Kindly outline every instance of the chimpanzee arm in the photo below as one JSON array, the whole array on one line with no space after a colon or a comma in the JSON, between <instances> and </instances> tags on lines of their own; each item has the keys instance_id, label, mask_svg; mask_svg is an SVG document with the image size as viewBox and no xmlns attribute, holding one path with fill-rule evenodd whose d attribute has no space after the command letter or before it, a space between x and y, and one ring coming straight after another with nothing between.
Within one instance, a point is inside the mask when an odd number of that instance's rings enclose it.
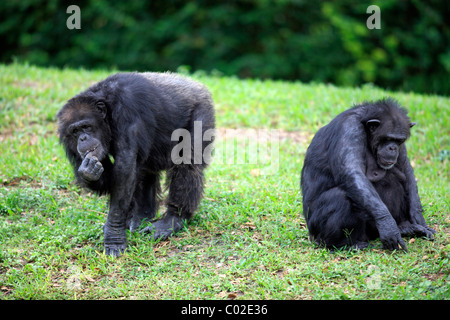
<instances>
[{"instance_id":1,"label":"chimpanzee arm","mask_svg":"<svg viewBox=\"0 0 450 320\"><path fill-rule=\"evenodd\" d=\"M410 212L412 221L411 222L423 225L426 225L425 221L422 214L422 208L419 197L417 185L415 180L415 176L413 170L407 157L407 153L406 146L403 144L400 149L398 162L400 163L406 178L406 191L408 195L409 200Z\"/></svg>"},{"instance_id":2,"label":"chimpanzee arm","mask_svg":"<svg viewBox=\"0 0 450 320\"><path fill-rule=\"evenodd\" d=\"M436 231L428 227L423 216L423 211L418 192L418 189L413 169L407 156L406 146L403 144L401 147L398 160L405 175L406 179L405 185L406 189L406 193L408 194L408 199L410 211L410 215L411 223L419 225L424 227L423 232L427 238L434 239L433 235Z\"/></svg>"},{"instance_id":3,"label":"chimpanzee arm","mask_svg":"<svg viewBox=\"0 0 450 320\"><path fill-rule=\"evenodd\" d=\"M126 217L134 194L136 183L137 161L137 152L138 146L135 138L137 125L135 125L124 131L125 136L116 141L116 150L119 150L115 156L115 161L112 173L114 183L111 187L110 208L107 220L104 226L105 249L105 253L109 255L118 256L126 250Z\"/></svg>"},{"instance_id":4,"label":"chimpanzee arm","mask_svg":"<svg viewBox=\"0 0 450 320\"><path fill-rule=\"evenodd\" d=\"M330 151L333 156L330 165L332 171L337 180L338 184L346 191L348 197L354 201L357 205L366 210L369 215L373 218L380 235L380 238L385 248L392 250L399 249L399 245L406 250L406 246L401 236L400 232L394 219L384 203L382 201L372 184L365 175L366 167L365 156L367 145L367 139L364 127L356 115L343 120L340 127L337 132L336 143Z\"/></svg>"}]
</instances>

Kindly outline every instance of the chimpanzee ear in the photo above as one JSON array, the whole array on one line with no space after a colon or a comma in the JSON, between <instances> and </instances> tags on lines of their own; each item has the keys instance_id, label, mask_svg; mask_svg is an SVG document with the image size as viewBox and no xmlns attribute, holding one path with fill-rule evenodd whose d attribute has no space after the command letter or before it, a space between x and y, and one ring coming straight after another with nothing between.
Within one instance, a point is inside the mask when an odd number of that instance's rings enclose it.
<instances>
[{"instance_id":1,"label":"chimpanzee ear","mask_svg":"<svg viewBox=\"0 0 450 320\"><path fill-rule=\"evenodd\" d=\"M105 103L103 101L99 101L96 103L96 107L98 111L102 114L103 120L104 118L105 120L107 111Z\"/></svg>"},{"instance_id":2,"label":"chimpanzee ear","mask_svg":"<svg viewBox=\"0 0 450 320\"><path fill-rule=\"evenodd\" d=\"M380 120L376 119L371 119L366 122L366 127L371 131L369 132L373 132L376 128L378 128L380 124Z\"/></svg>"},{"instance_id":3,"label":"chimpanzee ear","mask_svg":"<svg viewBox=\"0 0 450 320\"><path fill-rule=\"evenodd\" d=\"M409 126L411 128L417 124L415 122L411 122Z\"/></svg>"}]
</instances>

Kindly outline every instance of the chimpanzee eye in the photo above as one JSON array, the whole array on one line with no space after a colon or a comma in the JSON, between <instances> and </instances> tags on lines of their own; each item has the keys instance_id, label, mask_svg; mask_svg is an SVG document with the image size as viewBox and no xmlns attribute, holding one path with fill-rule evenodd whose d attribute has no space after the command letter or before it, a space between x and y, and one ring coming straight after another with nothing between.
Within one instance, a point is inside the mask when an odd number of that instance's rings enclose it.
<instances>
[{"instance_id":1,"label":"chimpanzee eye","mask_svg":"<svg viewBox=\"0 0 450 320\"><path fill-rule=\"evenodd\" d=\"M81 129L85 132L90 132L92 130L92 126L88 124L85 124L81 126Z\"/></svg>"},{"instance_id":2,"label":"chimpanzee eye","mask_svg":"<svg viewBox=\"0 0 450 320\"><path fill-rule=\"evenodd\" d=\"M77 128L75 128L72 130L72 134L76 135L79 131L79 129Z\"/></svg>"}]
</instances>

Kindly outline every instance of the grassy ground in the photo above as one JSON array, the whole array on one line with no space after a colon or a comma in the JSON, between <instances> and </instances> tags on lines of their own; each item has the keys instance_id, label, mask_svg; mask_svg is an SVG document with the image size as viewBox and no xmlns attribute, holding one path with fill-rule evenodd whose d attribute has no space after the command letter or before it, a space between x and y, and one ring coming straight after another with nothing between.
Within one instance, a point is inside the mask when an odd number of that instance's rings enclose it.
<instances>
[{"instance_id":1,"label":"grassy ground","mask_svg":"<svg viewBox=\"0 0 450 320\"><path fill-rule=\"evenodd\" d=\"M220 160L224 148L230 143L242 150L245 136L252 130L222 130L228 139L218 139L215 162L208 168L206 194L198 213L188 228L168 241L154 242L139 234L128 234L128 250L122 258L113 259L104 255L102 227L108 211L107 198L96 196L74 185L72 172L56 136L55 114L67 99L110 73L103 71L42 69L24 65L0 66L0 299L355 299L450 299L449 256L450 252L449 181L449 142L450 98L389 92L370 86L358 88L339 88L322 84L306 84L209 77L200 73L193 76L210 87L216 104L218 128L280 129L278 151L279 167L273 160L264 164L246 164ZM331 253L310 243L302 216L299 176L306 148L316 130L354 103L388 96L392 96L409 109L412 120L417 122L408 146L417 177L426 220L437 232L435 242L409 238L408 253L383 251L379 241L374 241L372 248L364 251Z\"/></svg>"}]
</instances>

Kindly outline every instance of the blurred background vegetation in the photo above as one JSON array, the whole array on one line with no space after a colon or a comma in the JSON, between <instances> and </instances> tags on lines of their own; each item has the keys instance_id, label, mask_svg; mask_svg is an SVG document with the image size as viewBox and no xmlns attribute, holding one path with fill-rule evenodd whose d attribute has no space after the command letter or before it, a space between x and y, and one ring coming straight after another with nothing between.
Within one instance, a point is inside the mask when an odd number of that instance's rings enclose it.
<instances>
[{"instance_id":1,"label":"blurred background vegetation","mask_svg":"<svg viewBox=\"0 0 450 320\"><path fill-rule=\"evenodd\" d=\"M41 66L76 67L147 71L177 70L181 65L192 71L198 70L242 77L281 79L332 83L343 86L357 86L367 83L390 89L450 95L450 7L448 1L439 0L417 1L402 0L364 1L347 0L335 1L280 0L276 1L264 0L227 1L220 0L196 1L169 0L161 1L74 1L4 0L0 2L0 62L24 61ZM81 10L81 30L69 30L65 24L70 15L65 11L70 4L77 4ZM381 8L381 29L370 30L365 26L370 14L366 13L367 7L374 4Z\"/></svg>"}]
</instances>

